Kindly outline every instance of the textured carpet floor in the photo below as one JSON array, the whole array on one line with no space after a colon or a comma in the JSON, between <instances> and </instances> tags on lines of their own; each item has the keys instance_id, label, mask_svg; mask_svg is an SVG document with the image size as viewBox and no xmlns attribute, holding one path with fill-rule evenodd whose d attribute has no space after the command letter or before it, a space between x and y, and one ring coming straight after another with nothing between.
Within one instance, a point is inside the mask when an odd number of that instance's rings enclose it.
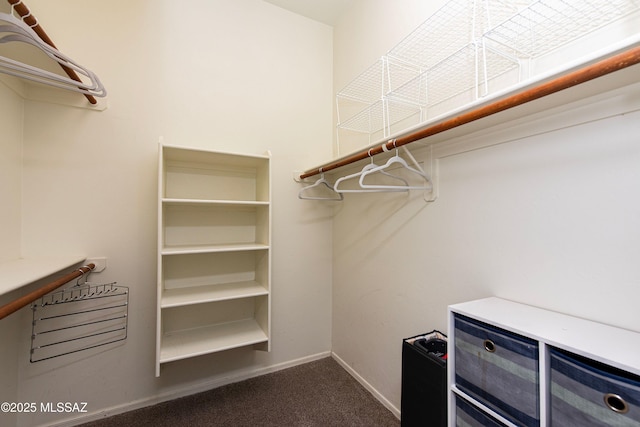
<instances>
[{"instance_id":1,"label":"textured carpet floor","mask_svg":"<svg viewBox=\"0 0 640 427\"><path fill-rule=\"evenodd\" d=\"M82 425L85 427L123 427L127 426L148 427L253 426L359 426L373 427L400 426L400 421L382 405L337 363L330 357L204 392Z\"/></svg>"}]
</instances>

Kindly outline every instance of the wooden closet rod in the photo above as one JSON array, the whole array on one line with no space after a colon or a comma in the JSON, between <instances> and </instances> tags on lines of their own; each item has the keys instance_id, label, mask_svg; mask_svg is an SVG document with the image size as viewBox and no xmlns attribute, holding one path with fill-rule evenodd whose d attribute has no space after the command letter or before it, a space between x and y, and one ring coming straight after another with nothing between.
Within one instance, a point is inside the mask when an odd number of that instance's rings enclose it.
<instances>
[{"instance_id":1,"label":"wooden closet rod","mask_svg":"<svg viewBox=\"0 0 640 427\"><path fill-rule=\"evenodd\" d=\"M7 0L12 7L20 16L27 25L32 28L37 35L48 45L57 50L57 48L37 20L31 13L28 7L20 0ZM60 63L61 67L70 78L76 81L81 82L80 78L74 70ZM85 94L84 95L91 104L96 104L97 102L93 95Z\"/></svg>"},{"instance_id":2,"label":"wooden closet rod","mask_svg":"<svg viewBox=\"0 0 640 427\"><path fill-rule=\"evenodd\" d=\"M549 95L594 79L625 68L640 63L640 46L638 46L552 80L522 91L439 123L421 128L395 139L391 139L379 146L356 153L343 159L327 163L319 168L307 171L299 176L303 179L338 168L422 139L457 127Z\"/></svg>"},{"instance_id":3,"label":"wooden closet rod","mask_svg":"<svg viewBox=\"0 0 640 427\"><path fill-rule=\"evenodd\" d=\"M40 298L50 292L58 288L74 279L82 276L95 268L95 263L90 263L62 277L61 278L42 287L1 307L0 308L0 319L2 319Z\"/></svg>"}]
</instances>

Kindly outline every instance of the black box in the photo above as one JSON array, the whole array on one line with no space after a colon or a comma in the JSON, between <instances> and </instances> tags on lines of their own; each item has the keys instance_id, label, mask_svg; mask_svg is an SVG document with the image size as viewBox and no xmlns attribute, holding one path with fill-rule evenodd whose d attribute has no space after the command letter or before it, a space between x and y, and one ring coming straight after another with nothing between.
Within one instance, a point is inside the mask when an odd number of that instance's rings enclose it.
<instances>
[{"instance_id":1,"label":"black box","mask_svg":"<svg viewBox=\"0 0 640 427\"><path fill-rule=\"evenodd\" d=\"M401 400L401 427L419 426L426 427L447 427L447 371L446 367L447 351L446 336L438 331L432 332L404 339L402 345L402 377Z\"/></svg>"}]
</instances>

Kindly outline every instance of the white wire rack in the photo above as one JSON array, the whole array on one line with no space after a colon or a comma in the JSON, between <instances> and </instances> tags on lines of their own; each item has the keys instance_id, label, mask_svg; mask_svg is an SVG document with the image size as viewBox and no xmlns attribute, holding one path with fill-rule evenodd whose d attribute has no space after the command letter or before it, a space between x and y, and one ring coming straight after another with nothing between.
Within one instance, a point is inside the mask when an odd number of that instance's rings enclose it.
<instances>
[{"instance_id":1,"label":"white wire rack","mask_svg":"<svg viewBox=\"0 0 640 427\"><path fill-rule=\"evenodd\" d=\"M625 17L640 15L640 0L451 0L336 95L338 118L338 144L340 144L340 129L383 137L387 137L401 125L412 126L431 117L458 108L496 91L517 83L531 75L531 59L542 57L587 35ZM638 33L640 22L634 18L628 24L627 33Z\"/></svg>"},{"instance_id":2,"label":"white wire rack","mask_svg":"<svg viewBox=\"0 0 640 427\"><path fill-rule=\"evenodd\" d=\"M477 3L481 0L450 0L417 28L387 53L388 57L425 69L432 67L475 39L482 34L482 30L478 28L478 16Z\"/></svg>"},{"instance_id":3,"label":"white wire rack","mask_svg":"<svg viewBox=\"0 0 640 427\"><path fill-rule=\"evenodd\" d=\"M357 132L374 133L381 131L384 136L388 136L388 129L395 123L419 113L419 109L409 104L402 104L396 101L388 99L388 94L420 75L420 69L414 66L395 61L387 57L382 57L362 73L336 95L338 118L340 128Z\"/></svg>"},{"instance_id":4,"label":"white wire rack","mask_svg":"<svg viewBox=\"0 0 640 427\"><path fill-rule=\"evenodd\" d=\"M336 95L338 129L374 134L384 137L389 136L393 127L401 123L409 125L417 124L429 116L428 112L432 107L445 101L458 98L462 94L471 94L474 98L481 86L487 87L486 83L478 84L481 75L502 74L506 64L502 53L502 65L494 70L478 63L479 58L494 57L493 51L478 57L477 43L491 21L501 22L515 13L521 2L495 0L490 11L488 0L451 0L376 62L352 81ZM517 60L510 60L507 69L518 66Z\"/></svg>"},{"instance_id":5,"label":"white wire rack","mask_svg":"<svg viewBox=\"0 0 640 427\"><path fill-rule=\"evenodd\" d=\"M640 0L534 0L516 14L487 31L484 36L508 48L512 48L523 56L536 57L546 54L559 47L574 41L598 29L640 9ZM635 23L640 27L640 22Z\"/></svg>"},{"instance_id":6,"label":"white wire rack","mask_svg":"<svg viewBox=\"0 0 640 427\"><path fill-rule=\"evenodd\" d=\"M365 130L368 134L382 131L386 128L396 123L415 115L420 112L420 109L405 102L397 102L392 99L386 98L378 101L351 117L345 122L341 124L342 128L357 131Z\"/></svg>"},{"instance_id":7,"label":"white wire rack","mask_svg":"<svg viewBox=\"0 0 640 427\"><path fill-rule=\"evenodd\" d=\"M421 113L421 120L427 119L443 108L441 104L453 101L453 108L458 105L470 102L488 94L494 84L500 87L517 82L520 74L515 74L499 83L499 78L519 66L519 59L481 43L473 42L465 45L449 56L425 71L399 88L389 93L389 98L401 103L419 106Z\"/></svg>"},{"instance_id":8,"label":"white wire rack","mask_svg":"<svg viewBox=\"0 0 640 427\"><path fill-rule=\"evenodd\" d=\"M31 351L30 361L33 363L96 348L126 340L128 328L129 289L114 282L106 284L92 284L86 283L46 295L31 305L33 316L32 320Z\"/></svg>"}]
</instances>

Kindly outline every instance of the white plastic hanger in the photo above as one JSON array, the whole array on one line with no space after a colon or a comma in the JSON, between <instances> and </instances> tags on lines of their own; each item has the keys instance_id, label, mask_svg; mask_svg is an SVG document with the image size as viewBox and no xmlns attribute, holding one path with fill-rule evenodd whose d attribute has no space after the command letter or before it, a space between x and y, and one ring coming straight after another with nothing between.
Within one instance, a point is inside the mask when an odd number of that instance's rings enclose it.
<instances>
[{"instance_id":1,"label":"white plastic hanger","mask_svg":"<svg viewBox=\"0 0 640 427\"><path fill-rule=\"evenodd\" d=\"M0 38L0 43L22 42L31 45L39 49L51 59L64 67L70 68L86 78L89 82L79 81L38 68L0 55L0 72L51 86L95 96L102 97L106 96L106 90L98 78L94 73L78 64L68 57L46 43L27 25L21 20L10 14L0 13L0 33L8 33Z\"/></svg>"},{"instance_id":2,"label":"white plastic hanger","mask_svg":"<svg viewBox=\"0 0 640 427\"><path fill-rule=\"evenodd\" d=\"M432 189L432 184L429 177L420 167L409 151L404 148L404 152L410 157L416 168L409 166L405 160L399 155L397 146L396 149L396 154L392 157L383 165L372 168L365 171L360 175L359 184L364 189L374 189L390 191L395 190L423 190L427 191ZM378 172L382 172L393 165L399 165L414 174L419 176L426 184L417 186L415 185L383 185L365 184L364 181L366 177Z\"/></svg>"},{"instance_id":3,"label":"white plastic hanger","mask_svg":"<svg viewBox=\"0 0 640 427\"><path fill-rule=\"evenodd\" d=\"M339 178L335 183L333 189L339 193L360 193L383 192L395 192L408 191L408 188L394 189L379 189L367 188L345 189L340 189L339 185L344 182L351 179L358 178L364 173L377 167L377 165L373 163L373 158L371 155L371 150L369 150L369 157L371 158L371 162L363 167L361 171ZM409 184L405 179L391 174L385 171L379 172L390 177L404 182L406 188Z\"/></svg>"},{"instance_id":4,"label":"white plastic hanger","mask_svg":"<svg viewBox=\"0 0 640 427\"><path fill-rule=\"evenodd\" d=\"M301 189L298 194L299 199L308 200L318 200L339 201L343 200L344 196L341 193L334 191L334 187L324 178L324 173L321 173L320 178L314 183L308 186ZM325 197L321 196L306 195L307 192L312 189L318 187L326 187L330 192L330 196Z\"/></svg>"}]
</instances>

